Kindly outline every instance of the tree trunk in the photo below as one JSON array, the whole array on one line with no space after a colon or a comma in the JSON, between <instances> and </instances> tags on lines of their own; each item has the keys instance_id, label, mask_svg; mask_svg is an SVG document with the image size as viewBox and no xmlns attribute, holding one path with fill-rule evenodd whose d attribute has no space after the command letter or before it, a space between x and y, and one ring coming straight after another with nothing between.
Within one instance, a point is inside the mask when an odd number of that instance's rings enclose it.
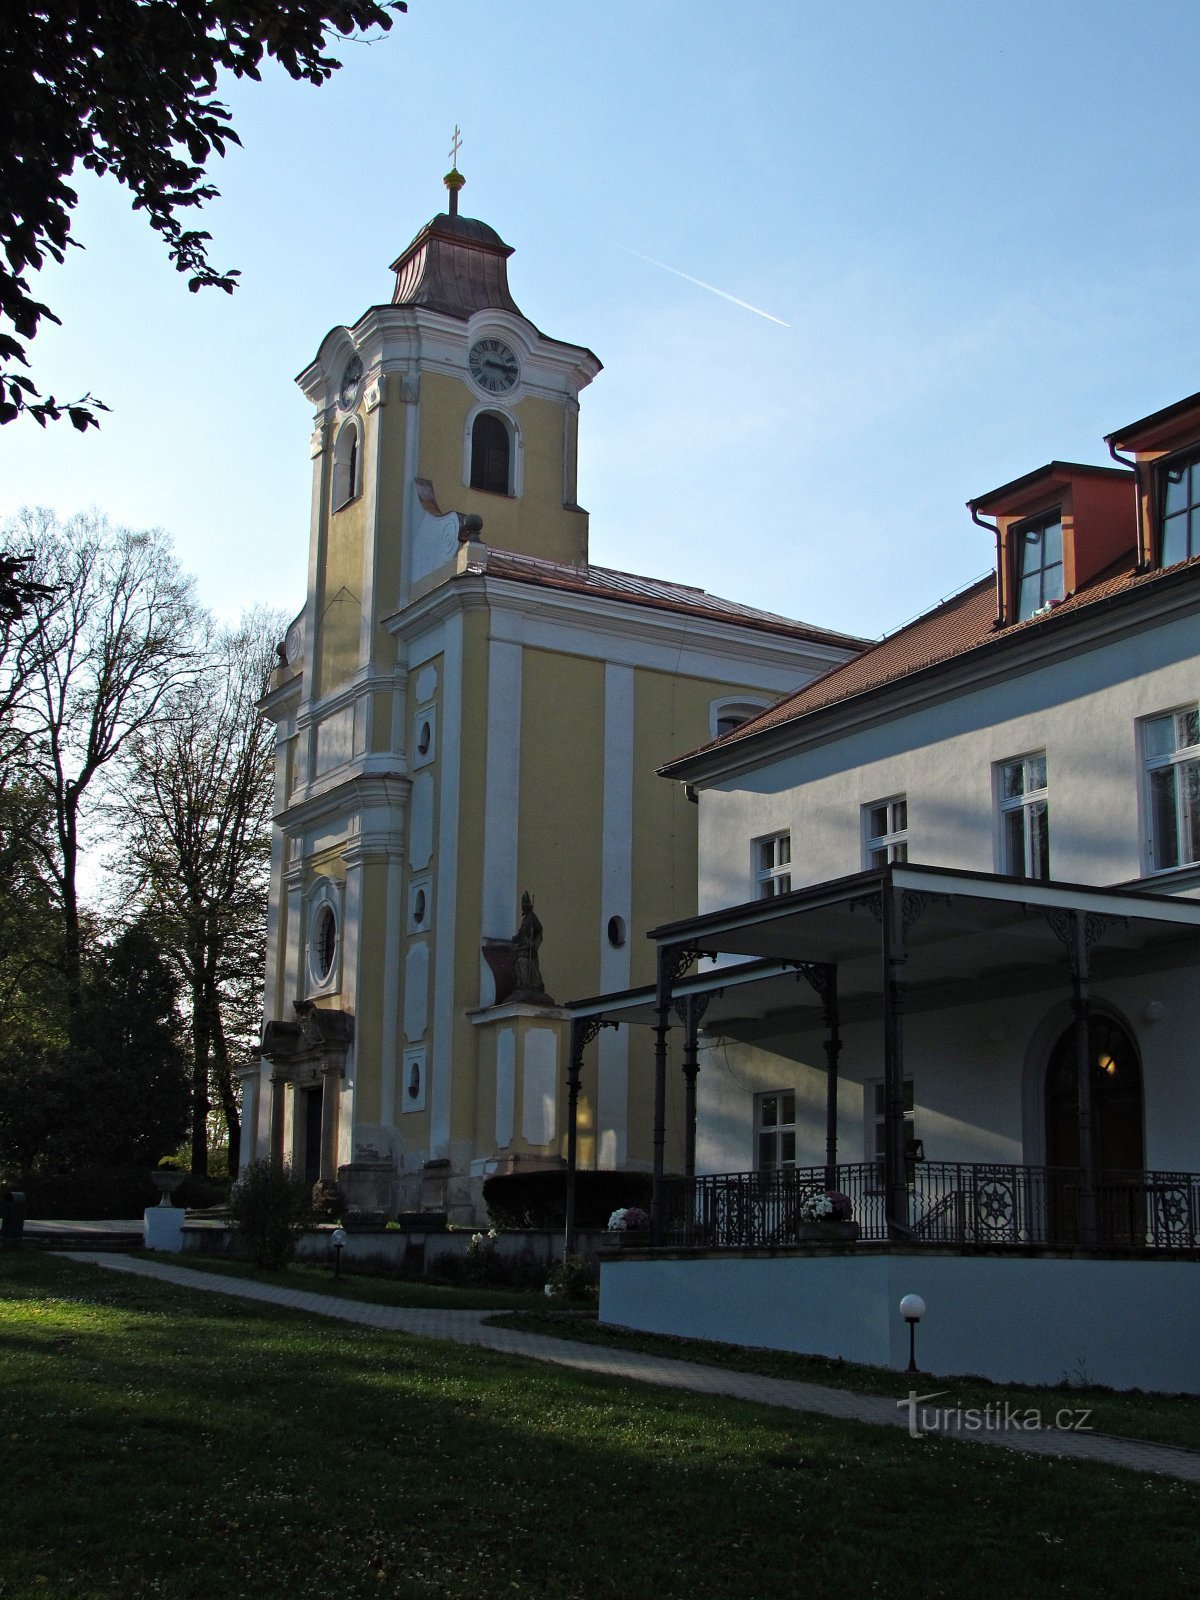
<instances>
[{"instance_id":1,"label":"tree trunk","mask_svg":"<svg viewBox=\"0 0 1200 1600\"><path fill-rule=\"evenodd\" d=\"M194 1176L208 1177L207 1117L209 1108L208 1092L211 1040L204 989L202 958L196 961L194 952L190 963L191 975L192 1045L193 1051L192 1098L191 1170Z\"/></svg>"}]
</instances>

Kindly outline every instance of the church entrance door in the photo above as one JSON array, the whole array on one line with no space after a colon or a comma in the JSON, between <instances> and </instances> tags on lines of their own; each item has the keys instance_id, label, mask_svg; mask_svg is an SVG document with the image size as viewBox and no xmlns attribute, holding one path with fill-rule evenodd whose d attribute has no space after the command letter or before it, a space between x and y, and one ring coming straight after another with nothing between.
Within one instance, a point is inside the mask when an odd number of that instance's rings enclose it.
<instances>
[{"instance_id":1,"label":"church entrance door","mask_svg":"<svg viewBox=\"0 0 1200 1600\"><path fill-rule=\"evenodd\" d=\"M312 1185L320 1179L322 1110L323 1106L323 1083L303 1090L304 1098L304 1156L303 1175L307 1184Z\"/></svg>"}]
</instances>

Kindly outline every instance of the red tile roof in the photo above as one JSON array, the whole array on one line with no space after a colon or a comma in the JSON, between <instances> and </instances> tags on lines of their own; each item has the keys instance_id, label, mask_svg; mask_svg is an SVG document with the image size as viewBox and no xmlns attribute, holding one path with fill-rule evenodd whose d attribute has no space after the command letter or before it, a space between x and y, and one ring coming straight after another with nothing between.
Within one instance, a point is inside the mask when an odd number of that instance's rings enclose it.
<instances>
[{"instance_id":1,"label":"red tile roof","mask_svg":"<svg viewBox=\"0 0 1200 1600\"><path fill-rule=\"evenodd\" d=\"M714 596L697 587L585 564L577 566L489 547L485 563L469 565L467 571L599 598L622 601L659 610L692 615L842 649L859 651L869 642L864 639L821 628Z\"/></svg>"},{"instance_id":2,"label":"red tile roof","mask_svg":"<svg viewBox=\"0 0 1200 1600\"><path fill-rule=\"evenodd\" d=\"M835 667L695 754L730 747L759 733L899 681L923 669L946 664L973 651L1003 646L1015 636L1025 636L1070 614L1078 614L1106 600L1160 582L1187 568L1200 575L1200 557L1167 570L1139 573L1132 567L1132 553L1042 615L1000 629L996 625L995 575L990 573L849 661ZM660 770L670 772L693 757L683 756Z\"/></svg>"}]
</instances>

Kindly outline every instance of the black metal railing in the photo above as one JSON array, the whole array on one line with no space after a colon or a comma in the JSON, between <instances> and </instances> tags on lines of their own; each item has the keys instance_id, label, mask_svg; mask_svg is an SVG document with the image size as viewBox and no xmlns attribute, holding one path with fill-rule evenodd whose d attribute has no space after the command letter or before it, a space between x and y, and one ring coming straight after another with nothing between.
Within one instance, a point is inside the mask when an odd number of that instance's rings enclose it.
<instances>
[{"instance_id":1,"label":"black metal railing","mask_svg":"<svg viewBox=\"0 0 1200 1600\"><path fill-rule=\"evenodd\" d=\"M1002 1164L911 1161L907 1168L908 1210L905 1235L911 1242L964 1247L1077 1246L1080 1241L1080 1173L1075 1169ZM664 1179L665 1245L722 1249L771 1247L792 1244L804 1237L804 1201L827 1191L827 1168L813 1167ZM1095 1184L1096 1246L1106 1248L1151 1248L1161 1250L1200 1250L1200 1174L1173 1172L1105 1172ZM861 1242L883 1242L889 1239L882 1172L876 1163L838 1164L834 1188L848 1196Z\"/></svg>"}]
</instances>

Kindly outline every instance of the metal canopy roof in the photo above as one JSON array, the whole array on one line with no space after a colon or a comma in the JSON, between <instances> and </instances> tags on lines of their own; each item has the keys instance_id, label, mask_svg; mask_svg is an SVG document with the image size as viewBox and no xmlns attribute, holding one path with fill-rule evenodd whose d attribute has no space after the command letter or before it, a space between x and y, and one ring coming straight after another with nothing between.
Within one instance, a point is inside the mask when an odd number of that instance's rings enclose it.
<instances>
[{"instance_id":1,"label":"metal canopy roof","mask_svg":"<svg viewBox=\"0 0 1200 1600\"><path fill-rule=\"evenodd\" d=\"M690 947L727 957L752 958L743 965L701 966L672 986L673 998L720 988L725 992L711 1001L703 1024L710 1030L726 1020L820 1007L815 994L787 962L836 964L840 1004L879 997L883 986L881 906L885 885L901 900L907 956L905 983L908 990L965 988L984 979L1043 984L1048 976L1068 974L1067 951L1048 914L1081 911L1089 920L1094 976L1138 966L1170 967L1200 960L1200 902L1139 891L1026 880L910 864L894 865L659 927L648 935L660 944ZM573 1015L652 1024L657 1020L653 987L570 1003Z\"/></svg>"}]
</instances>

